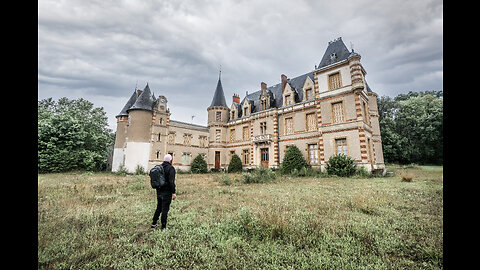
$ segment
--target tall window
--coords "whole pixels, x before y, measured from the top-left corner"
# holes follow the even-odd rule
[[[285,134],[291,134],[295,133],[293,131],[293,118],[289,117],[291,118],[285,118]]]
[[[309,113],[311,114],[306,114],[306,130],[308,131],[312,131],[317,130],[316,120],[315,113]]]
[[[248,165],[249,163],[249,150],[247,149],[245,150],[243,150],[243,163],[244,165]]]
[[[285,98],[285,105],[289,105],[292,104],[292,96],[290,95],[286,95]]]
[[[248,126],[244,126],[243,129],[243,134],[242,132],[243,136],[243,140],[248,140],[249,138],[249,130]]]
[[[341,100],[340,102],[332,103],[332,117],[333,123],[340,123],[345,121],[344,112],[344,108],[343,103]]]
[[[308,145],[308,149],[309,163],[312,164],[318,164],[318,145],[316,144],[310,144]]]
[[[340,139],[335,139],[335,143],[336,155],[342,154],[344,155],[348,155],[347,144],[346,138],[338,138]]]
[[[313,99],[313,91],[312,89],[308,89],[305,91],[306,99],[307,100]]]
[[[328,83],[329,89],[330,90],[336,89],[341,87],[341,82],[340,73],[339,72],[329,75],[328,79]]]
[[[267,103],[266,99],[263,99],[259,102],[261,102],[260,106],[260,110],[265,110],[266,108],[266,103]]]
[[[370,124],[368,112],[367,105],[364,101],[363,103],[363,108],[365,117],[364,115],[364,118],[366,119],[364,119],[366,123]]]
[[[182,161],[184,165],[189,165],[190,163],[190,153],[183,153],[182,156]]]
[[[230,140],[231,142],[235,141],[235,129],[230,129]]]
[[[220,142],[221,138],[221,130],[219,129],[218,128],[215,132],[215,140],[216,142]]]
[[[260,134],[262,135],[266,134],[266,125],[267,123],[265,122],[261,122],[260,125]]]
[[[216,113],[216,121],[221,121],[221,113],[222,112],[218,111]]]

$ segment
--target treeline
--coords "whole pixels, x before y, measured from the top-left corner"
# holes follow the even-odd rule
[[[408,164],[412,163],[421,164],[434,164],[438,165],[443,164],[443,91],[428,91],[424,92],[410,92],[407,94],[400,94],[393,98],[387,96],[383,96],[377,99],[378,105],[380,127],[384,158],[386,163],[391,163]]]
[[[38,101],[38,172],[42,173],[51,172],[60,172],[78,170],[98,171],[106,169],[108,155],[110,154],[114,141],[114,134],[108,127],[107,117],[102,108],[94,108],[92,103],[81,98],[76,100],[70,100],[66,98],[60,98],[57,103],[51,98]]]

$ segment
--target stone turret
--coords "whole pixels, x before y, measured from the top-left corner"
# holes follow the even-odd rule
[[[212,101],[211,105],[207,108],[208,114],[208,123],[210,139],[209,145],[210,147],[208,160],[214,162],[209,164],[208,163],[209,168],[221,169],[227,167],[226,152],[225,148],[226,143],[227,123],[229,119],[229,109],[227,106],[223,89],[220,76],[219,77]]]
[[[148,164],[150,148],[150,144],[152,120],[153,106],[155,102],[155,98],[153,96],[147,83],[146,87],[142,91],[138,89],[136,100],[130,108],[125,111],[128,113],[128,126],[125,141],[125,154],[124,165],[128,172],[135,172],[137,166],[141,166],[145,171],[148,167]]]

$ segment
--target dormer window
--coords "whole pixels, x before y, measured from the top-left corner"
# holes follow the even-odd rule
[[[337,58],[337,54],[336,53],[332,53],[330,56],[330,60],[333,61]]]
[[[243,110],[243,116],[245,116],[245,117],[249,115],[251,112],[250,106],[251,107],[248,101],[246,100],[245,100],[242,106]]]
[[[305,99],[308,100],[313,99],[313,91],[310,87],[310,89],[306,89],[305,92]]]
[[[262,99],[260,102],[260,110],[266,110],[267,106],[267,101],[266,99]]]
[[[285,98],[285,105],[289,105],[292,104],[292,96],[290,95],[286,95]]]

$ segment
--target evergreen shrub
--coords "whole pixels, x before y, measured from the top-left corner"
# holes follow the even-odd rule
[[[234,154],[232,157],[230,162],[228,166],[228,173],[235,172],[241,172],[243,168],[243,166],[240,158],[238,155]]]
[[[191,173],[207,173],[208,169],[207,168],[207,164],[203,157],[200,154],[192,161],[191,166]]]
[[[302,154],[298,148],[294,144],[287,149],[285,156],[282,163],[280,172],[283,174],[290,174],[295,168],[297,173],[304,168],[308,168],[310,167],[304,158]]]
[[[329,175],[336,175],[342,177],[348,177],[353,175],[356,171],[356,166],[354,163],[353,159],[352,159],[348,156],[341,154],[330,157],[329,161],[326,166],[326,170]]]

